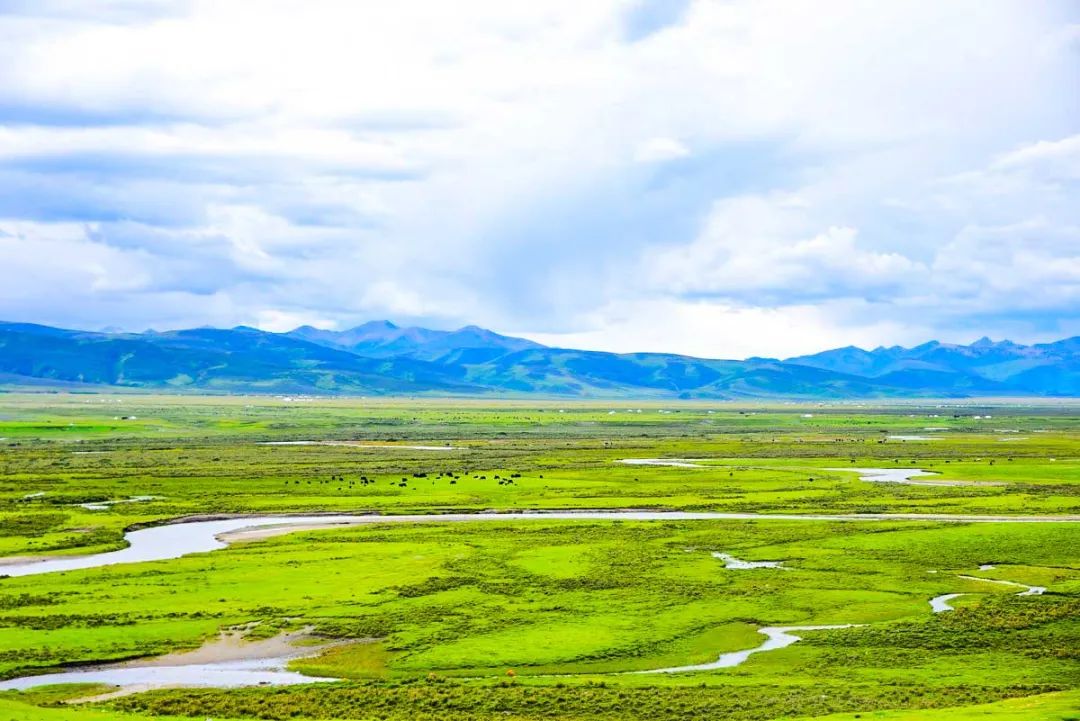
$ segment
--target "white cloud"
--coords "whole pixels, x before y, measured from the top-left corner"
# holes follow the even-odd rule
[[[856,228],[840,226],[815,227],[813,209],[807,208],[798,198],[749,196],[717,202],[701,235],[688,245],[648,253],[641,272],[651,279],[652,288],[673,292],[711,295],[746,302],[763,296],[791,304],[815,298],[860,297],[875,290],[907,285],[917,280],[915,276],[922,270],[919,264],[898,253],[869,251],[858,246]]]
[[[52,0],[0,11],[0,216],[35,227],[20,243],[0,242],[0,281],[25,292],[0,292],[0,317],[117,325],[203,324],[259,323],[275,328],[295,317],[341,325],[380,316],[585,333],[592,344],[621,347],[637,336],[654,348],[680,347],[692,321],[734,328],[763,348],[802,341],[790,324],[814,329],[822,344],[909,330],[937,334],[1021,307],[1062,328],[1076,315],[1072,283],[1077,197],[1075,15],[1068,2],[831,2],[828,7],[791,0],[698,1],[630,40],[625,28],[637,5],[620,0],[441,3],[407,0],[388,5],[313,0],[303,3],[210,0],[98,3]],[[686,326],[613,321],[614,302],[656,320],[674,307]],[[50,296],[15,275],[51,279]],[[1041,333],[1029,318],[1012,327]],[[758,323],[777,335],[748,333]]]
[[[837,321],[837,309],[808,305],[800,305],[777,308],[743,307],[711,301],[689,301],[667,298],[653,298],[609,304],[578,320],[587,330],[565,333],[525,333],[530,339],[557,347],[598,347],[618,352],[664,351],[698,357],[736,359],[752,356],[787,357],[854,343],[872,347],[883,343],[918,342],[927,328],[884,320],[868,324],[847,325]]]
[[[122,251],[92,240],[90,233],[94,227],[68,223],[45,226],[17,221],[0,221],[0,257],[5,259],[5,278],[0,295],[9,303],[28,303],[43,297],[61,297],[72,292],[90,294],[138,290],[150,284],[150,277],[143,267],[140,251]]]
[[[971,312],[1026,311],[1032,310],[1065,311],[1080,308],[1080,226],[1058,227],[1041,219],[1008,226],[992,227],[968,226],[937,252],[932,266],[934,289],[942,300],[948,299],[953,313]]]
[[[324,329],[335,329],[337,324],[331,319],[322,318],[309,313],[275,309],[266,309],[255,312],[255,325],[262,329],[274,332],[283,332],[291,330],[303,325]]]
[[[841,196],[836,193],[842,173],[808,185],[796,193],[741,196],[716,202],[699,236],[688,243],[649,250],[642,259],[639,275],[650,280],[649,288],[675,299],[681,296],[708,296],[712,314],[729,320],[733,313],[754,313],[768,307],[780,315],[763,317],[761,328],[784,328],[777,320],[814,302],[818,328],[828,320],[848,338],[870,335],[886,320],[897,339],[920,327],[929,335],[961,340],[996,329],[999,336],[1007,332],[1022,340],[1043,340],[1080,331],[1080,212],[1076,190],[1077,135],[1060,140],[1024,145],[999,154],[980,169],[924,181],[923,188],[908,188],[905,199],[882,198],[882,206],[892,208],[910,228],[931,227],[938,238],[933,244],[896,242],[896,251],[861,242],[862,228],[829,224],[839,218],[859,217],[858,209],[873,206],[881,186],[847,187]],[[785,332],[783,342],[798,345],[798,336]],[[870,215],[871,226],[881,219]]]
[[[676,139],[665,137],[655,137],[640,144],[635,152],[634,159],[640,163],[664,162],[690,156],[690,151],[683,143]]]

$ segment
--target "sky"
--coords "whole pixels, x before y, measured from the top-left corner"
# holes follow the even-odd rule
[[[276,332],[304,324],[341,330],[375,318],[446,329],[471,323],[555,345],[618,351],[662,351],[723,358],[784,357],[836,347],[972,341],[982,336],[1034,343],[1080,334],[1080,5],[1070,0],[827,0],[459,0],[339,0],[0,0],[0,319],[81,328],[134,330],[247,324]]]

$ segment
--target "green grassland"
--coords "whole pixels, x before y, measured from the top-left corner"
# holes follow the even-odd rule
[[[943,718],[1070,718],[1080,680],[1080,524],[1062,523],[947,523],[923,521],[542,521],[388,524],[294,533],[179,559],[0,580],[0,677],[193,648],[223,629],[255,622],[257,636],[312,626],[320,636],[347,642],[292,666],[305,673],[346,679],[330,685],[228,690],[160,690],[87,706],[60,708],[62,693],[0,693],[0,719],[259,718],[361,719],[740,718]],[[949,401],[881,407],[867,406],[439,401],[0,394],[0,556],[88,553],[121,547],[124,528],[191,514],[344,512],[423,513],[486,509],[639,508],[809,514],[904,512],[986,515],[1080,514],[1080,405]],[[810,632],[789,648],[757,654],[736,668],[670,675],[629,672],[699,663],[762,643],[762,625],[859,624],[852,628]],[[911,486],[860,481],[857,474],[828,468],[917,467],[982,486]],[[728,570],[712,551],[748,560],[783,560],[787,569]],[[624,465],[624,458],[699,458],[700,468]],[[960,574],[1047,587],[1044,596],[1016,596],[1017,589],[958,577]],[[931,614],[930,597],[959,592],[953,613]],[[261,445],[285,441],[360,441],[358,445]],[[154,495],[154,499],[93,510],[80,506]],[[408,445],[451,446],[451,450],[412,450]]]
[[[853,721],[857,719],[869,719],[873,721],[971,721],[989,719],[1061,721],[1075,721],[1080,700],[1080,692],[1055,692],[1008,699],[993,703],[960,706],[942,709],[920,708],[908,711],[887,711],[853,712],[810,717],[804,716],[792,721],[807,721],[812,718],[822,721]],[[106,709],[68,708],[44,708],[17,700],[0,699],[0,717],[8,721],[136,721],[147,718],[141,714]],[[502,712],[500,718],[514,721],[531,717]],[[161,721],[172,721],[186,717],[174,716],[154,716]],[[288,716],[299,721],[313,721],[313,717]],[[218,716],[215,721],[239,721],[239,716],[232,719]],[[375,718],[391,718],[389,712],[383,711]],[[561,718],[575,718],[564,714]],[[442,703],[444,709],[450,704]],[[266,714],[264,718],[275,718]],[[619,701],[626,701],[624,695]]]

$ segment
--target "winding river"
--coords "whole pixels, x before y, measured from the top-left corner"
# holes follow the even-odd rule
[[[956,577],[961,579],[1007,586],[1024,589],[1015,595],[1020,596],[1034,596],[1041,595],[1046,592],[1047,587],[1034,586],[1007,580],[992,579],[968,575],[958,574]],[[950,593],[937,596],[930,600],[931,610],[935,613],[947,612],[955,610],[950,602],[956,598],[967,595],[971,593]],[[993,565],[983,564],[979,570],[993,570]]]
[[[287,669],[289,661],[311,655],[314,651],[298,647],[293,651],[266,658],[224,660],[206,663],[176,663],[134,662],[98,666],[63,672],[21,677],[0,682],[0,690],[23,690],[45,685],[69,683],[95,683],[112,685],[131,691],[172,686],[225,688],[260,685],[289,685],[338,681],[334,678],[307,676]],[[801,632],[854,628],[866,624],[836,624],[832,625],[769,626],[757,629],[766,638],[759,646],[720,654],[716,660],[706,663],[624,672],[631,675],[688,673],[736,667],[747,661],[753,654],[786,648],[802,640]],[[713,552],[713,556],[725,562],[727,568],[737,570],[764,568],[787,570],[777,562],[746,562],[726,554]],[[1046,591],[1045,587],[1031,586],[1015,582],[964,575],[957,575],[962,579],[1023,588],[1019,596],[1039,595]],[[929,603],[934,613],[953,611],[950,601],[968,593],[949,593],[932,598]]]
[[[824,468],[819,470],[834,472],[859,473],[859,479],[866,482],[948,487],[953,486],[998,486],[1004,484],[992,481],[982,482],[955,480],[915,480],[920,478],[937,476],[936,472],[913,468]],[[703,463],[706,459],[676,458],[632,458],[616,460],[616,462],[629,465],[706,469],[704,468],[723,469],[728,467],[721,465],[707,465]]]
[[[459,447],[448,445],[439,446],[427,445],[385,444],[355,441],[296,440],[291,441],[268,441],[256,443],[257,445],[274,446],[325,446],[348,447],[360,449],[386,449],[432,451],[444,451],[463,450]]]
[[[713,670],[738,666],[755,653],[785,648],[801,640],[800,636],[794,635],[799,632],[840,629],[854,627],[858,624],[843,624],[841,625],[817,625],[774,627],[762,627],[757,631],[766,636],[766,640],[760,645],[754,648],[721,654],[715,661],[701,664],[672,667],[633,672],[637,674],[667,674]]]
[[[565,511],[489,512],[413,515],[316,515],[237,517],[206,520],[184,520],[126,532],[127,548],[99,554],[27,560],[19,559],[0,566],[0,578],[89,569],[119,564],[166,560],[223,549],[234,541],[308,530],[368,524],[503,521],[599,520],[612,521],[716,521],[728,520],[831,521],[1052,522],[1080,522],[1080,516],[979,516],[956,514],[772,514],[631,510],[623,511]],[[252,660],[234,660],[211,663],[149,666],[104,666],[13,679],[0,683],[0,690],[29,688],[43,684],[97,682],[127,687],[196,686],[226,687],[267,684],[282,685],[336,680],[304,676],[286,669],[287,662],[299,654]],[[761,627],[759,631],[766,639],[756,648],[722,654],[711,663],[639,671],[634,673],[679,673],[735,667],[756,653],[784,648],[800,641],[799,632],[847,628],[856,624]],[[827,469],[861,473],[863,480],[917,483],[911,476],[926,473],[917,469]],[[783,568],[779,562],[745,562],[723,554],[714,554],[730,568]],[[690,459],[625,459],[630,464],[700,467]],[[1046,589],[995,579],[961,576],[966,579],[1022,587],[1021,595],[1038,595]],[[953,610],[948,602],[960,594],[945,594],[930,601],[934,612]]]
[[[965,593],[951,593],[939,595],[929,600],[929,602],[933,613],[941,613],[955,610],[950,602],[956,598],[966,595]]]
[[[625,511],[559,511],[455,513],[449,514],[265,516],[175,522],[127,532],[124,537],[129,547],[120,550],[82,556],[67,556],[0,563],[0,576],[15,577],[94,568],[119,564],[165,560],[226,548],[229,538],[243,538],[245,533],[258,531],[257,537],[332,527],[371,524],[405,523],[580,520],[632,521],[716,521],[728,520],[833,521],[880,522],[885,521],[1000,522],[1080,522],[1080,516],[985,516],[954,514],[772,514],[629,510]]]
[[[16,678],[0,682],[0,690],[22,690],[53,684],[95,683],[131,688],[159,688],[171,686],[224,688],[261,685],[289,685],[338,681],[338,679],[307,676],[285,669],[288,662],[298,656],[282,656],[273,658],[166,666],[151,666],[129,667],[105,666]]]
[[[703,468],[707,467],[698,462],[700,459],[659,458],[634,458],[632,459],[621,459],[616,462],[628,465],[676,467],[685,468]]]

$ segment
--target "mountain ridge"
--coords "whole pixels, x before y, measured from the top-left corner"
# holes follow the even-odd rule
[[[1003,390],[1026,393],[1075,396],[1080,393],[1080,335],[1048,343],[1024,345],[1007,340],[993,341],[985,336],[968,345],[952,344],[931,341],[909,348],[901,346],[879,347],[869,351],[851,346],[785,359],[787,363],[861,376],[876,380],[895,381],[898,374],[945,373],[963,377],[975,385],[995,383],[1003,386]]]
[[[28,323],[0,323],[0,376],[6,384],[121,387],[165,391],[266,393],[511,395],[736,399],[770,398],[829,399],[884,397],[1080,396],[1080,336],[1031,346],[982,338],[968,346],[931,341],[913,347],[893,346],[864,350],[853,345],[791,358],[710,359],[669,353],[616,353],[551,347],[470,325],[450,331],[400,326],[383,319],[338,332],[303,326],[280,334],[243,326],[228,329],[202,328],[135,333],[82,331]]]
[[[387,320],[368,322],[356,327],[342,331],[331,331],[302,326],[284,334],[329,347],[339,348],[361,355],[372,357],[407,357],[419,360],[435,361],[455,351],[462,349],[486,349],[489,357],[494,357],[498,351],[510,351],[543,346],[532,341],[501,335],[474,325],[468,325],[453,331],[434,330],[418,327],[400,327]]]

